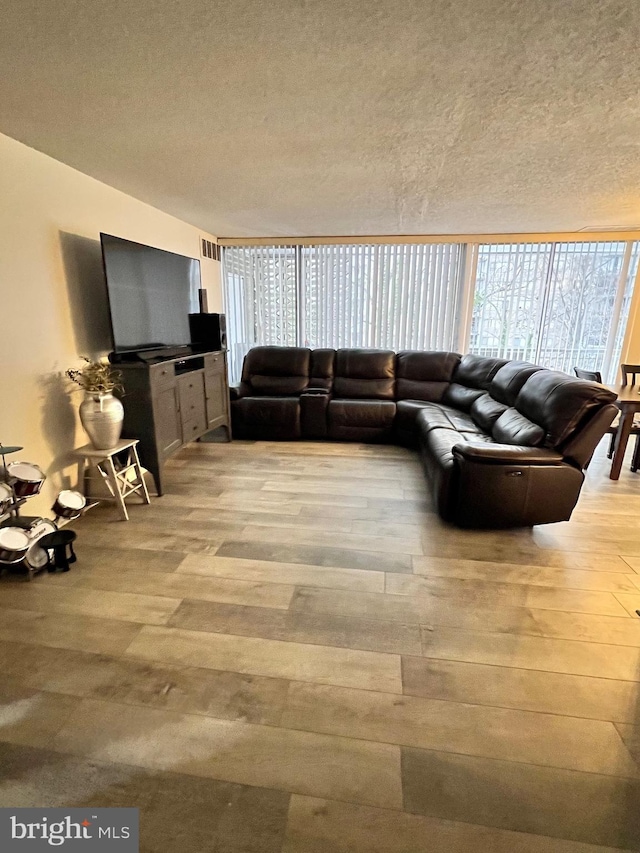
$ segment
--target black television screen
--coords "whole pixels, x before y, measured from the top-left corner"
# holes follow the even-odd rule
[[[188,315],[198,311],[198,290],[201,286],[200,265],[198,260],[102,233],[100,233],[112,328],[114,352],[123,352],[190,344],[189,321]]]

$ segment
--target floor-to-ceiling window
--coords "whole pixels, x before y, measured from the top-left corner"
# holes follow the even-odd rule
[[[507,244],[419,243],[286,245],[229,247],[224,250],[224,282],[228,329],[231,381],[238,381],[243,357],[248,348],[259,344],[300,345],[314,347],[377,347],[393,349],[459,350],[531,361],[569,372],[574,366],[601,370],[606,379],[615,378],[640,254],[640,242],[586,241]]]
[[[533,361],[548,367],[570,372],[576,366],[602,372],[605,377],[612,378],[617,368],[633,285],[638,268],[639,242],[559,242],[558,243],[481,245],[477,247],[477,264],[474,282],[474,303],[468,350],[480,354]]]

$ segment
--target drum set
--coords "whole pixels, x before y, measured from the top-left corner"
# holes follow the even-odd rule
[[[73,490],[63,490],[58,494],[52,508],[55,519],[20,515],[20,510],[27,500],[40,492],[46,476],[37,464],[21,461],[6,463],[5,456],[20,451],[22,446],[0,446],[3,479],[0,483],[0,567],[23,565],[27,570],[29,577],[51,565],[52,552],[39,544],[44,537],[56,532],[62,524],[79,517],[87,506],[83,494]]]

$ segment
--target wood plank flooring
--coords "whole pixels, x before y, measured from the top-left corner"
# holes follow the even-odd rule
[[[78,524],[77,562],[68,574],[42,575],[30,584],[7,574],[0,579],[0,806],[140,806],[143,852],[186,853],[585,853],[640,849],[640,604],[640,477],[625,469],[618,483],[608,480],[604,443],[597,453],[572,522],[525,530],[466,532],[444,525],[432,511],[417,455],[405,449],[352,444],[237,442],[189,445],[167,465],[167,494],[149,506],[131,505],[131,522],[121,523],[110,505],[91,510]]]

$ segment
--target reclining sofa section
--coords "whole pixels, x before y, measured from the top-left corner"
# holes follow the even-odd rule
[[[233,429],[237,438],[266,440],[329,439],[365,442],[395,442],[419,448],[440,517],[462,527],[517,527],[568,520],[577,501],[588,462],[616,414],[615,395],[599,385],[527,363],[453,353],[351,349],[336,350],[257,346],[246,355],[240,386],[231,389]]]

